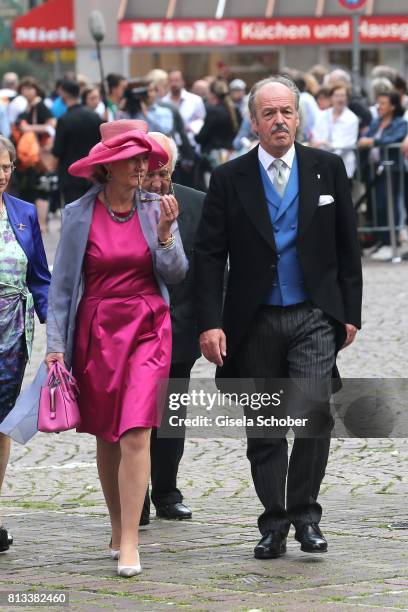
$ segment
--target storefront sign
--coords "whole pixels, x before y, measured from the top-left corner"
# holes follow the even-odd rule
[[[287,19],[263,20],[259,19],[243,20],[202,20],[166,21],[162,20],[124,21],[119,24],[119,41],[122,46],[142,46],[146,47],[175,46],[197,46],[206,45],[211,46],[238,45],[297,44],[301,42],[308,44],[327,42],[351,42],[351,21],[347,18],[307,19]]]
[[[240,37],[239,44],[246,45],[263,45],[268,44],[279,45],[336,43],[337,42],[347,43],[352,41],[352,33],[351,20],[348,18],[327,18],[315,19],[293,18],[291,19],[285,19],[263,20],[257,19],[240,21]]]
[[[407,43],[408,39],[408,16],[380,16],[376,17],[360,18],[360,36],[361,42],[368,43],[399,43],[403,42]]]
[[[75,47],[74,13],[73,6],[73,0],[50,0],[44,4],[40,5],[31,11],[17,18],[13,23],[13,44],[16,49],[25,49],[34,48],[45,49],[66,48]]]
[[[121,46],[141,46],[145,47],[152,46],[156,47],[165,46],[199,46],[236,45],[239,38],[239,28],[237,20],[208,20],[160,21],[146,20],[144,21],[124,21],[119,24],[119,41]]]
[[[121,46],[136,47],[171,47],[228,46],[305,45],[347,43],[352,43],[352,17],[320,18],[248,19],[232,20],[157,20],[123,21],[119,23],[119,42]],[[408,16],[360,17],[360,39],[361,43],[394,42],[406,42],[408,38]]]

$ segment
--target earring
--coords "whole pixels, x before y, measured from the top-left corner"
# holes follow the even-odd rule
[[[139,197],[141,200],[142,194],[142,174],[139,170],[138,172],[138,183],[137,188]]]
[[[111,180],[112,176],[110,170],[108,170],[106,176],[106,180],[109,181]]]

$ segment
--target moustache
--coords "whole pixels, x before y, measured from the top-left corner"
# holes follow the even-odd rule
[[[283,124],[278,124],[271,130],[271,134],[273,134],[279,131],[283,131],[284,132],[289,133],[289,131],[287,127]]]

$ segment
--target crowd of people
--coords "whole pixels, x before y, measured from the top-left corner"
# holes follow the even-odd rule
[[[376,94],[374,107],[353,92],[347,72],[316,67],[307,75],[292,71],[257,82],[249,92],[241,79],[203,78],[187,91],[181,70],[154,70],[136,83],[110,73],[104,89],[71,74],[59,82],[54,96],[46,98],[35,79],[4,75],[2,112],[6,129],[0,140],[0,484],[5,475],[12,433],[31,393],[18,397],[32,341],[34,309],[47,326],[47,369],[58,365],[72,371],[78,383],[81,423],[77,430],[96,436],[98,471],[112,526],[109,555],[118,561],[118,575],[128,577],[141,573],[137,526],[150,522],[149,478],[152,482],[151,499],[160,518],[189,519],[192,514],[177,486],[177,472],[183,452],[183,427],[177,438],[158,438],[154,432],[169,410],[158,389],[159,380],[170,378],[168,392],[186,392],[192,367],[200,353],[217,366],[217,379],[255,378],[265,391],[271,378],[313,379],[313,391],[305,381],[291,398],[310,419],[310,429],[297,435],[288,466],[286,428],[279,430],[279,437],[249,436],[248,452],[255,488],[265,510],[257,520],[262,537],[254,551],[256,559],[283,556],[291,522],[303,552],[325,552],[328,544],[319,527],[322,510],[317,500],[328,457],[332,424],[329,405],[332,379],[338,379],[336,352],[352,343],[361,324],[361,255],[351,191],[357,164],[356,149],[364,149],[376,165],[382,164],[385,144],[396,143],[408,154],[405,85],[400,77],[385,66],[373,75]],[[50,279],[41,235],[47,232],[47,215],[62,206],[61,236]],[[387,225],[384,174],[374,183],[378,220]],[[6,528],[0,526],[0,552],[9,549],[12,539]],[[35,395],[48,378],[44,363],[33,385]],[[402,218],[397,181],[393,181],[397,225]],[[384,230],[376,244],[377,254],[388,247],[389,232]],[[318,436],[313,424],[317,405],[320,427]],[[392,172],[398,177],[398,162]]]
[[[103,87],[81,75],[69,74],[57,82],[52,95],[46,96],[41,86],[31,76],[19,80],[15,73],[5,73],[0,94],[0,133],[7,137],[11,136],[17,148],[17,162],[13,182],[16,193],[23,198],[36,203],[41,231],[46,232],[48,214],[83,194],[90,183],[80,179],[74,179],[66,172],[69,165],[82,156],[98,141],[100,123],[117,119],[137,119],[146,121],[150,129],[174,138],[179,151],[175,177],[178,183],[207,191],[211,171],[220,164],[250,150],[259,140],[253,131],[249,114],[247,84],[237,77],[229,82],[224,78],[207,76],[194,82],[188,91],[182,72],[176,67],[168,71],[153,69],[143,79],[131,80],[119,74],[109,74]],[[306,73],[287,68],[281,72],[293,79],[300,91],[300,111],[301,123],[297,132],[297,140],[315,147],[335,152],[343,158],[350,181],[354,182],[354,198],[361,213],[359,220],[361,225],[387,229],[390,225],[385,173],[382,164],[385,156],[395,162],[391,172],[393,190],[394,218],[399,243],[406,240],[405,221],[407,216],[400,173],[404,172],[404,184],[408,183],[403,157],[408,157],[408,96],[406,80],[391,67],[379,65],[373,69],[367,92],[356,91],[353,87],[350,74],[344,69],[329,70],[317,64]],[[361,235],[361,242],[372,259],[391,259],[391,230],[379,229]],[[401,155],[395,146],[389,153],[382,147],[401,142]]]

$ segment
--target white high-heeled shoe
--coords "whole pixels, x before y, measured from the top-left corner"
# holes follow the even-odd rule
[[[137,558],[138,562],[137,564],[128,566],[129,565],[120,565],[120,561],[118,564],[117,568],[117,572],[118,576],[125,577],[127,578],[132,577],[141,573],[142,569],[140,562],[139,554],[137,550]]]

